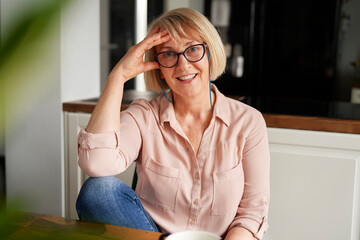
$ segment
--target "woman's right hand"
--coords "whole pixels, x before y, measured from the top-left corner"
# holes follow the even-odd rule
[[[131,47],[121,60],[119,61],[110,74],[104,89],[98,101],[87,126],[86,131],[90,133],[100,133],[116,131],[120,129],[120,114],[124,83],[139,74],[150,70],[159,68],[159,64],[156,62],[144,62],[143,58],[146,51],[157,45],[158,45],[170,40],[170,36],[166,30],[160,32],[160,28],[158,27],[148,34],[146,38],[139,43]]]
[[[156,62],[144,62],[144,56],[145,52],[155,46],[163,43],[170,40],[170,36],[166,30],[160,32],[160,27],[157,27],[146,36],[142,41],[135,45],[129,48],[127,52],[117,64],[109,75],[109,79],[112,78],[118,79],[124,83],[130,79],[135,77],[140,74],[147,71],[159,68],[159,64]]]

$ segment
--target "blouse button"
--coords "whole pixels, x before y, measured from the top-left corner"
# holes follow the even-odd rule
[[[193,202],[193,203],[196,207],[198,204],[198,199],[195,199]]]
[[[193,220],[191,220],[190,223],[191,225],[195,225],[195,221]]]
[[[199,178],[199,174],[197,172],[194,177],[195,180],[198,180]]]

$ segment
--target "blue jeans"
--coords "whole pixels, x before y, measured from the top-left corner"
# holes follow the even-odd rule
[[[76,203],[76,207],[79,218],[84,221],[88,221],[134,228],[139,229],[156,232],[161,232],[156,224],[143,207],[139,198],[135,192],[128,186],[116,177],[98,177],[96,178],[88,178],[83,185],[80,192]]]

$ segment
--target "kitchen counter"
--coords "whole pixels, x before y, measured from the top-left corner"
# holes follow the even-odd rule
[[[263,98],[256,98],[252,97],[242,98],[238,96],[228,96],[232,98],[238,99],[262,112],[265,120],[268,127],[295,129],[333,132],[360,134],[360,104],[354,104],[342,102],[330,102],[290,100]],[[85,100],[67,102],[63,103],[63,111],[72,112],[92,113],[98,99],[87,99]],[[140,98],[150,99],[157,94],[147,92],[141,93],[131,90],[125,92],[122,106],[122,110],[126,109],[134,98]]]

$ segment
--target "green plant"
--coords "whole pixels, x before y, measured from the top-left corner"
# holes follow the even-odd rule
[[[0,48],[0,146],[4,144],[5,122],[5,113],[8,122],[12,122],[19,118],[22,112],[27,106],[23,106],[17,103],[17,99],[22,98],[29,99],[29,104],[37,96],[28,96],[26,90],[27,87],[38,89],[39,93],[44,90],[43,86],[44,82],[33,77],[39,72],[44,71],[48,68],[52,61],[51,50],[53,43],[59,40],[60,18],[60,10],[70,1],[66,0],[51,0],[43,1],[42,5],[28,11],[23,15],[16,17],[16,22],[12,23],[2,22],[2,26],[12,26],[7,28],[6,33],[2,32]],[[12,109],[5,112],[5,108]],[[20,91],[18,86],[22,86]],[[6,126],[8,131],[10,126]]]

